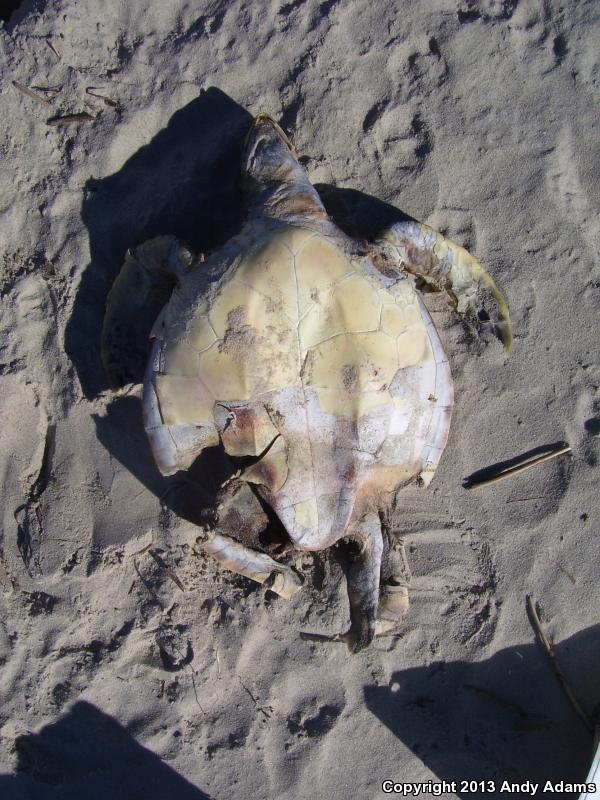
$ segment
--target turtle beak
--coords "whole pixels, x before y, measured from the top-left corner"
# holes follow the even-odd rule
[[[242,171],[245,177],[253,178],[260,183],[285,180],[285,175],[289,171],[290,163],[297,164],[297,154],[292,142],[286,133],[272,117],[263,112],[257,115],[246,137],[242,165]]]

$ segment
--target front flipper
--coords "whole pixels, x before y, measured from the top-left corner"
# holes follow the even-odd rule
[[[101,357],[112,387],[118,388],[129,382],[141,382],[148,353],[150,331],[158,314],[169,298],[174,287],[193,262],[193,255],[172,236],[161,236],[146,242],[127,252],[124,263],[108,294],[101,338]]]
[[[436,291],[446,291],[456,306],[458,312],[467,316],[483,331],[491,330],[501,341],[509,353],[512,347],[512,333],[508,305],[491,277],[483,268],[478,260],[461,247],[423,223],[406,221],[394,223],[377,237],[376,241],[385,255],[401,268],[421,278]]]

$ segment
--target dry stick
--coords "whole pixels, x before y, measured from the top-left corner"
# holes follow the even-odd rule
[[[569,685],[556,657],[553,647],[544,630],[535,604],[530,595],[526,595],[526,603],[527,611],[530,622],[547,654],[553,666],[560,683],[572,706],[590,732],[594,733],[594,727],[590,719],[579,703]]]
[[[520,464],[507,468],[492,476],[470,483],[466,484],[464,488],[468,489],[479,488],[483,486],[498,482],[506,478],[523,472],[532,467],[572,451],[571,447],[567,445],[563,446],[544,454],[529,459]]]
[[[55,99],[56,96],[62,92],[62,86],[54,87],[48,87],[44,86],[32,85],[30,88],[35,91],[43,93],[43,96],[50,95],[50,102]]]
[[[59,52],[51,42],[49,39],[44,40],[49,48],[58,59],[60,59],[60,54]]]
[[[261,706],[256,698],[247,686],[243,683],[242,678],[238,676],[239,681],[243,688],[250,697],[254,703],[257,710],[263,714],[265,718],[269,719],[271,715],[264,709],[269,709],[270,712],[274,712],[271,706]]]
[[[154,560],[166,573],[182,592],[186,591],[185,587],[174,571],[153,549],[149,549],[149,553]]]
[[[95,91],[96,87],[86,87],[86,94],[99,99],[103,101],[105,105],[110,106],[108,107],[119,108],[119,103],[106,96]]]
[[[96,118],[87,112],[78,113],[61,116],[52,117],[47,120],[47,125],[56,127],[83,122],[92,122]]]
[[[12,84],[17,90],[40,103],[47,105],[51,105],[51,101],[45,97],[30,89],[17,81],[13,80]]]

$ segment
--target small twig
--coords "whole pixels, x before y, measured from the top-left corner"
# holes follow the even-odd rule
[[[194,676],[195,674],[193,668],[191,664],[189,664],[188,667],[190,670],[191,680],[196,702],[202,713],[206,713],[205,710],[201,704],[198,697],[197,689]]]
[[[258,711],[261,712],[268,720],[272,714],[266,712],[265,707],[260,706],[257,699],[243,682],[241,678],[238,676],[239,681],[243,688],[250,697],[254,703]],[[268,706],[269,711],[271,712],[273,711],[272,707]]]
[[[133,553],[134,556],[141,555],[147,552],[152,548],[152,541],[151,543],[147,545],[141,549]]]
[[[316,642],[327,642],[346,643],[346,639],[341,634],[325,634],[301,631],[299,635],[302,640]]]
[[[52,101],[62,90],[62,86],[53,87],[49,87],[33,85],[29,88],[36,91],[41,92],[45,95],[51,95],[50,100]]]
[[[157,564],[162,568],[178,587],[182,592],[186,591],[185,587],[174,571],[153,549],[149,549],[148,551]]]
[[[165,688],[165,680],[161,680],[160,683],[160,688],[159,692],[158,697],[160,700],[164,696]]]
[[[49,39],[45,39],[46,44],[56,57],[56,58],[60,59],[60,54],[56,47],[53,45]]]
[[[119,103],[106,96],[95,91],[96,87],[86,87],[86,94],[101,100],[108,106],[114,108],[119,108]]]
[[[467,480],[463,485],[466,489],[479,488],[503,480],[508,477],[521,473],[532,467],[572,451],[571,447],[566,444],[547,453],[529,459],[517,465],[506,468],[495,474],[478,480],[472,481]]]
[[[20,82],[13,80],[12,85],[20,92],[42,104],[51,105],[51,100],[50,100],[20,83]]]
[[[563,689],[572,706],[590,732],[594,733],[594,727],[590,719],[576,698],[567,681],[566,677],[562,671],[557,659],[552,645],[542,626],[537,607],[530,595],[526,595],[526,607],[529,620],[548,656]]]
[[[81,112],[77,113],[61,116],[50,117],[47,121],[47,125],[57,127],[71,124],[84,122],[87,123],[94,121],[95,117],[87,112]]]
[[[537,496],[533,497],[517,498],[507,500],[506,503],[508,504],[520,502],[533,501],[539,500],[543,499],[543,496]]]

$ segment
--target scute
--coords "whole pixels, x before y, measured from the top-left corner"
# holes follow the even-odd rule
[[[214,398],[206,384],[198,377],[192,377],[164,374],[159,374],[154,377],[161,415],[165,425],[171,426],[183,423],[206,424],[212,423]]]
[[[235,280],[254,289],[270,301],[274,308],[280,308],[289,319],[298,322],[298,307],[293,255],[285,245],[291,238],[285,234],[268,240],[242,261],[235,273]],[[306,231],[301,231],[304,241],[311,233]]]
[[[407,330],[408,322],[403,309],[396,304],[388,303],[384,303],[382,308],[381,325],[381,330],[391,336],[397,336]]]
[[[345,276],[353,274],[353,268],[348,258],[337,246],[320,236],[313,236],[304,245],[295,257],[295,270],[297,278],[297,302],[300,315],[302,315],[313,302],[320,302],[321,296],[329,291],[334,283]]]
[[[212,346],[217,340],[217,336],[207,316],[201,316],[193,317],[190,325],[187,330],[186,336],[188,344],[200,353]]]

